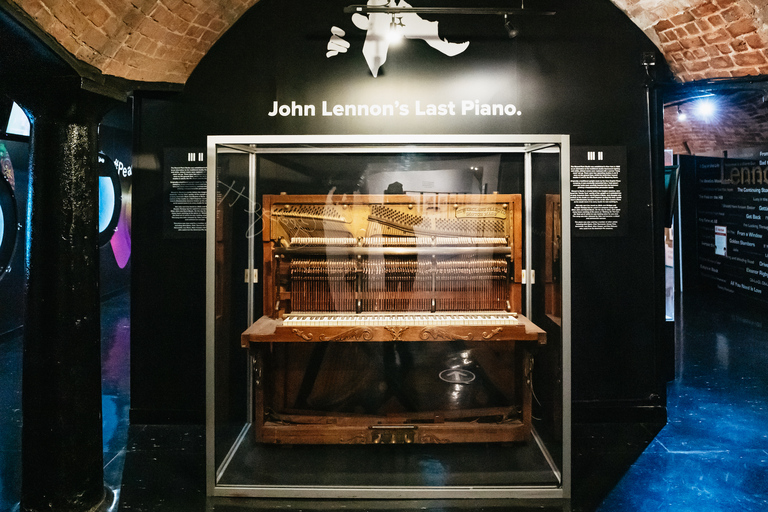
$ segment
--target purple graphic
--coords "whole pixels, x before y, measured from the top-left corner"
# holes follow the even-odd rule
[[[121,269],[126,266],[131,254],[131,238],[130,234],[131,226],[131,188],[127,193],[123,195],[123,201],[119,218],[117,228],[110,241],[112,249],[114,253],[117,264]]]

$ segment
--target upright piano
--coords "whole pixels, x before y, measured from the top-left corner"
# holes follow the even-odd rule
[[[262,200],[263,284],[263,316],[241,335],[241,345],[251,351],[254,363],[254,431],[258,442],[293,444],[389,444],[511,442],[526,440],[531,434],[533,355],[546,341],[546,333],[522,315],[522,211],[520,195],[354,195],[267,195]]]

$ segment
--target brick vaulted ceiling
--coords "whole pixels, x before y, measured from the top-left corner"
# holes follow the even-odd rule
[[[50,36],[77,60],[94,67],[104,75],[140,82],[183,84],[200,60],[223,33],[258,0],[0,0],[7,5],[20,9],[28,20]],[[611,0],[660,48],[679,82],[768,74],[768,0]]]
[[[139,82],[165,82],[175,84],[183,84],[204,55],[227,29],[258,0],[0,0],[5,3],[15,4],[40,29],[53,37],[64,50],[78,60],[97,68],[102,74]]]
[[[708,79],[762,75],[768,74],[768,1],[764,0],[611,0],[638,25],[663,53],[677,79],[684,82]]]

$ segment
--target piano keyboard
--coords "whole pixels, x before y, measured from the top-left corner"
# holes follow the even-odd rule
[[[486,326],[519,325],[515,313],[494,312],[496,313],[468,314],[439,314],[378,315],[372,314],[346,315],[327,315],[294,313],[283,317],[283,327],[382,327],[431,326]]]

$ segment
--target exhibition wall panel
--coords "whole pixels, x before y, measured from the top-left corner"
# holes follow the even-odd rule
[[[662,356],[664,311],[663,244],[663,164],[658,123],[661,107],[652,84],[669,76],[666,65],[649,39],[608,0],[526,2],[526,9],[557,12],[553,15],[514,17],[519,34],[510,40],[501,17],[465,15],[420,16],[421,21],[405,19],[406,37],[399,46],[375,47],[372,16],[344,14],[345,2],[326,2],[262,0],[241,18],[204,57],[181,93],[136,93],[135,101],[133,338],[132,371],[132,419],[137,422],[204,420],[204,232],[169,232],[163,220],[169,208],[170,168],[182,166],[169,155],[204,153],[208,135],[399,134],[568,134],[572,145],[597,154],[599,148],[612,147],[627,156],[621,177],[627,194],[619,213],[624,229],[573,237],[573,392],[576,418],[664,417],[666,377]],[[332,183],[338,177],[331,172],[320,183]],[[184,163],[191,167],[206,165],[197,159]]]

